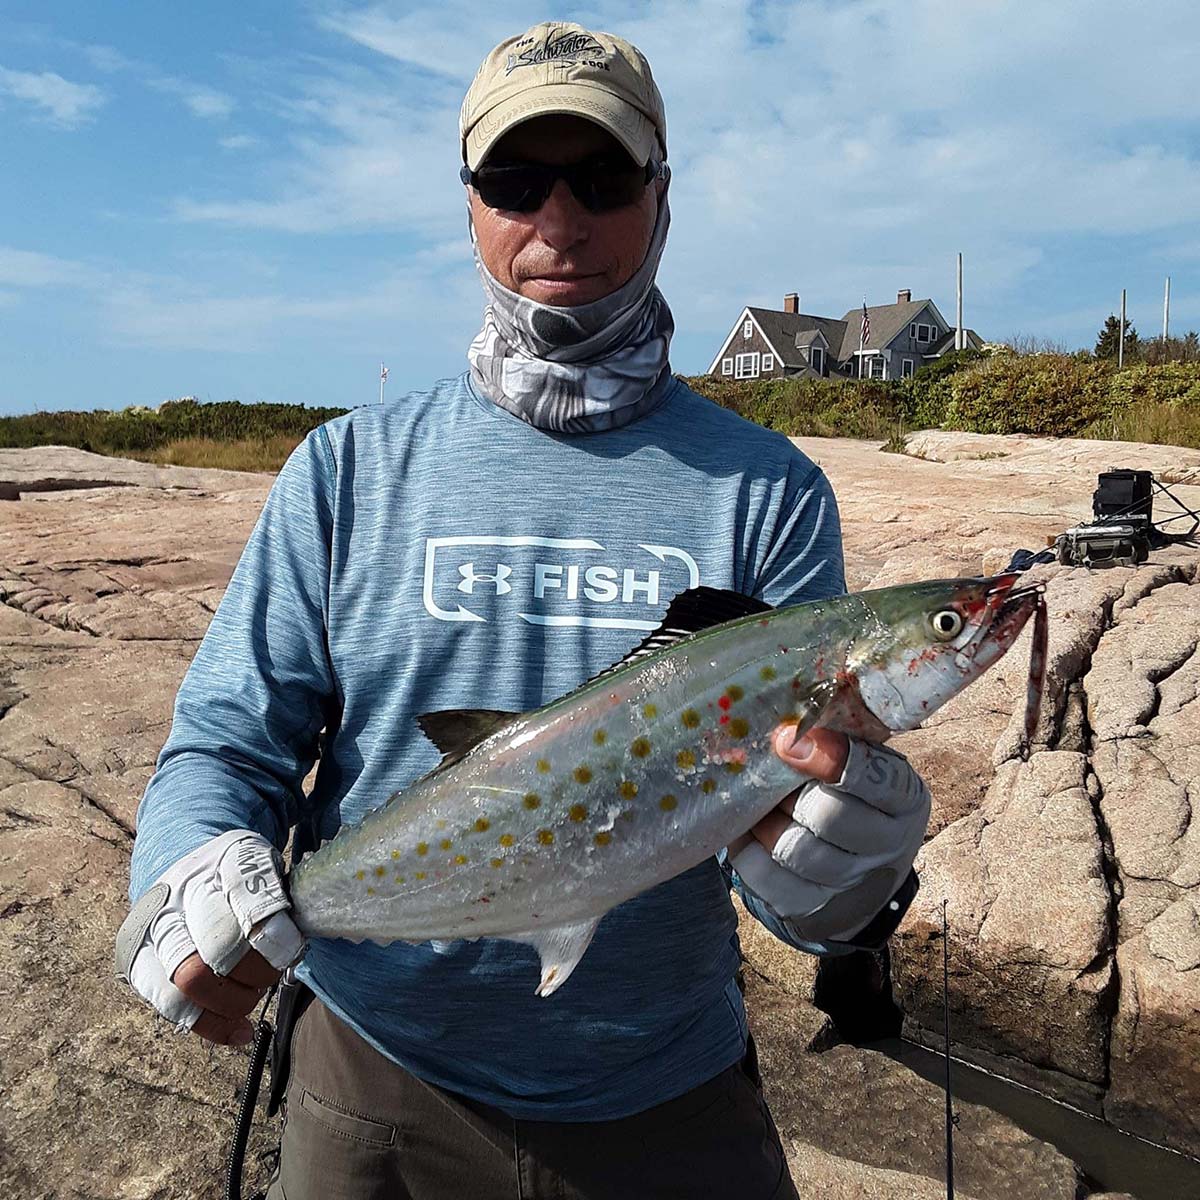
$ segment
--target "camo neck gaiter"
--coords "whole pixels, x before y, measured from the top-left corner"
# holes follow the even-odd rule
[[[675,325],[668,305],[654,283],[669,225],[668,180],[659,201],[657,217],[646,259],[632,278],[613,294],[582,306],[549,306],[527,299],[501,285],[483,263],[469,216],[475,261],[487,298],[482,329],[467,351],[472,377],[479,390],[494,403],[541,430],[572,433],[603,431],[624,426],[657,405],[671,379],[667,350]]]

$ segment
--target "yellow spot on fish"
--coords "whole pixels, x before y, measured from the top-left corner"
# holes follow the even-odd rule
[[[598,832],[594,838],[595,844],[599,846],[609,845],[612,839],[610,833],[606,832]]]
[[[428,844],[424,842],[417,843],[416,852],[419,856],[425,856],[428,852]]]
[[[439,830],[446,829],[447,823],[444,819],[440,819],[435,822],[435,828]]]
[[[656,718],[658,714],[657,706],[652,703],[648,703],[643,708],[643,714],[645,718],[650,719]]]
[[[588,817],[588,811],[586,807],[580,804],[575,804],[569,811],[569,816],[572,821],[577,822],[582,822]]]
[[[601,729],[597,729],[593,735],[593,740],[595,744],[599,746],[604,745],[607,740],[607,734],[605,730]]]
[[[474,827],[477,832],[486,832],[490,826],[490,822],[487,818],[481,817],[474,822]]]
[[[736,717],[731,719],[728,725],[728,732],[735,738],[744,738],[749,731],[749,725],[748,721],[740,717]]]
[[[457,854],[453,860],[456,865],[462,865],[466,864],[468,860],[466,855],[461,854]]]
[[[448,838],[440,840],[439,845],[440,849],[447,852],[452,846],[452,840]]]
[[[356,879],[362,881],[365,877],[365,872],[362,870],[358,870],[355,874]]]
[[[701,722],[700,714],[695,710],[690,708],[683,711],[681,718],[682,724],[687,728],[692,729],[697,728]]]
[[[715,790],[717,785],[714,780],[706,778],[701,785],[701,790],[706,794],[710,794]]]
[[[744,770],[744,764],[736,761],[729,761],[725,763],[725,770],[730,774],[736,775],[742,773]]]
[[[397,884],[404,884],[406,881],[404,876],[398,875],[394,877],[394,882]]]
[[[391,851],[391,856],[393,860],[398,860],[400,857],[400,851],[396,849]]]
[[[651,744],[647,738],[639,737],[634,740],[630,748],[631,752],[635,757],[644,758],[650,754],[651,750]]]
[[[677,806],[677,801],[675,796],[671,795],[665,795],[660,800],[659,805],[662,810],[668,812],[674,810]]]
[[[726,690],[726,694],[730,700],[735,702],[743,698],[744,694],[744,690],[739,685],[730,685]]]
[[[423,880],[427,877],[425,872],[415,872],[415,878],[419,881]]]
[[[524,807],[529,810],[533,810],[539,807],[541,802],[540,798],[536,793],[530,792],[525,795],[523,799]]]
[[[685,749],[678,752],[676,759],[677,766],[682,769],[691,769],[695,767],[696,763],[696,757],[694,751]]]
[[[540,759],[536,763],[536,768],[539,773],[549,773],[551,769],[551,766],[548,760]]]
[[[573,775],[576,781],[581,784],[585,784],[589,783],[592,777],[592,771],[585,765],[581,765],[574,770]]]
[[[376,894],[375,888],[371,887],[367,887],[367,895],[372,896]]]
[[[623,780],[618,789],[621,796],[626,799],[633,799],[638,793],[638,785],[634,782],[630,780]]]
[[[537,834],[537,840],[542,845],[551,845],[554,841],[554,835],[552,831],[548,829],[540,829]]]
[[[495,857],[490,860],[490,865],[494,868],[501,868],[504,864],[504,860],[501,858]]]
[[[499,836],[499,844],[503,847],[511,847],[514,843],[513,835],[506,833]]]
[[[385,868],[382,866],[378,866],[380,867],[375,868],[374,874],[378,877],[383,877],[385,873]]]
[[[777,677],[777,673],[774,667],[765,664],[760,670],[760,678],[764,681],[772,681]]]

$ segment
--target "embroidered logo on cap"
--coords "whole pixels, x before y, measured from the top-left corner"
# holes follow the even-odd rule
[[[570,31],[553,38],[548,35],[544,41],[530,38],[517,42],[514,48],[516,52],[508,55],[506,67],[506,76],[521,67],[532,66],[551,62],[564,61],[577,64],[582,63],[601,69],[608,70],[608,54],[589,32]]]

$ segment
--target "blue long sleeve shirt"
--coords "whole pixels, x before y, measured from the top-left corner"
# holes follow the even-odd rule
[[[130,895],[138,897],[167,867],[214,835],[236,827],[256,829],[282,849],[293,826],[302,826],[311,845],[325,840],[436,765],[440,755],[416,727],[419,713],[449,708],[532,709],[568,692],[630,651],[658,621],[672,595],[697,584],[736,590],[778,605],[844,592],[841,538],[834,496],[822,472],[785,438],[747,422],[673,381],[658,407],[618,430],[562,436],[535,429],[479,396],[465,376],[382,406],[360,409],[314,430],[282,469],[177,697],[173,726],[139,810]],[[598,1120],[622,1117],[678,1095],[735,1062],[743,1052],[747,1026],[735,975],[740,955],[727,878],[715,857],[611,911],[567,985],[545,1000],[533,995],[539,972],[533,948],[494,938],[434,946],[314,940],[299,973],[329,1007],[386,1055],[431,1082],[533,1120]],[[752,900],[754,914],[794,945],[784,925]],[[315,784],[306,796],[301,783],[317,761]]]

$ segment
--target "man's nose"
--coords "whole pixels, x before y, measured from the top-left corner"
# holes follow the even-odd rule
[[[590,214],[573,194],[565,180],[558,178],[545,202],[535,215],[535,222],[540,239],[557,251],[564,252],[588,238]]]

